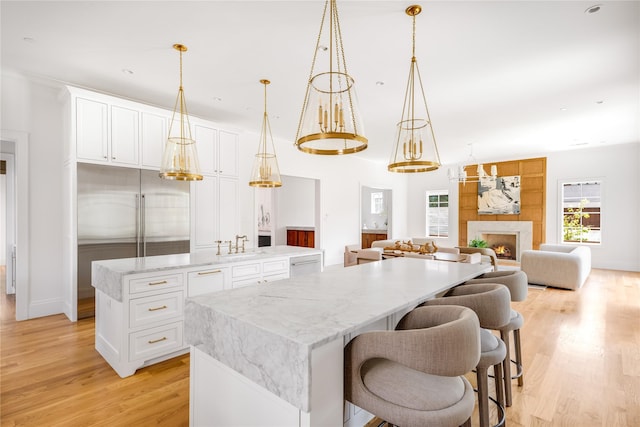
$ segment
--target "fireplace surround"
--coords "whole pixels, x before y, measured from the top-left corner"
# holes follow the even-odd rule
[[[522,251],[532,249],[533,225],[533,221],[467,221],[467,235],[469,239],[480,238],[488,242],[488,246],[503,245],[510,246],[511,258],[519,262]]]

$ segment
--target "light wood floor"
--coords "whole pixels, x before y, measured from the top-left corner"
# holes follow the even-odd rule
[[[513,304],[526,317],[522,334],[526,384],[520,389],[514,384],[514,405],[507,410],[507,426],[640,427],[640,273],[594,270],[585,286],[577,292],[554,289],[531,289],[527,301]],[[121,379],[94,350],[94,318],[71,323],[62,315],[16,322],[12,298],[3,293],[0,299],[0,393],[0,426],[129,426],[154,425],[177,426],[188,425],[189,356],[185,355],[139,371],[132,377]]]

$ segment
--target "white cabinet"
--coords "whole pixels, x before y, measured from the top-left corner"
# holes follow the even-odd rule
[[[139,142],[139,112],[128,108],[124,108],[116,106],[111,106],[111,129],[110,160],[113,165],[120,165],[138,166]]]
[[[185,287],[184,272],[166,274],[152,274],[125,276],[122,285],[122,302],[112,298],[100,290],[96,290],[95,346],[98,351],[122,378],[133,375],[137,369],[184,353],[188,351],[183,341],[183,330]]]
[[[108,103],[78,97],[76,101],[76,147],[77,159],[117,165],[138,166],[139,137],[139,114],[137,110],[110,105]]]
[[[237,177],[239,170],[238,162],[239,142],[239,138],[237,134],[222,130],[219,132],[218,165],[218,172],[220,175]]]
[[[192,212],[191,245],[192,251],[217,248],[217,241],[235,241],[235,237],[239,232],[239,192],[238,169],[238,135],[234,133],[217,129],[202,122],[197,122],[193,125],[203,180],[191,184],[191,208]]]
[[[162,157],[167,137],[168,129],[168,117],[153,113],[141,112],[140,116],[141,126],[141,160],[140,167],[159,170],[161,165]]]
[[[191,272],[188,273],[188,287],[187,296],[190,297],[203,294],[222,290],[229,287],[229,267],[214,267]]]
[[[237,177],[239,168],[238,166],[239,136],[235,133],[216,129],[212,127],[201,124],[194,124],[194,137],[196,141],[197,148],[202,174],[207,175],[219,175],[231,177]]]
[[[76,100],[75,107],[76,115],[75,119],[76,131],[76,141],[77,155],[78,159],[89,160],[104,162],[108,162],[108,104],[79,97]]]
[[[259,284],[263,284],[284,279],[289,278],[289,257],[276,258],[260,261],[243,263],[236,265],[232,265],[231,282],[232,289],[250,285]]]

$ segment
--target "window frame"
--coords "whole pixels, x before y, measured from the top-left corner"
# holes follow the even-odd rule
[[[591,178],[569,179],[558,180],[558,191],[558,243],[565,245],[577,245],[600,246],[603,244],[603,220],[604,216],[603,214],[605,186],[605,182],[603,178],[599,177],[595,177]],[[587,184],[595,184],[596,183],[600,185],[599,197],[599,208],[598,215],[600,216],[599,225],[599,241],[594,241],[582,240],[582,238],[578,241],[565,241],[564,236],[565,195],[565,185],[578,184],[582,185]]]
[[[440,190],[427,190],[425,193],[425,233],[426,237],[434,239],[447,239],[451,237],[450,222],[450,205],[451,207],[450,191],[446,189],[442,189]],[[430,223],[429,219],[430,213],[430,196],[438,196],[438,208],[444,208],[441,204],[440,196],[447,196],[446,217],[446,225],[436,224],[437,229],[439,234],[442,227],[446,227],[446,235],[430,235]]]

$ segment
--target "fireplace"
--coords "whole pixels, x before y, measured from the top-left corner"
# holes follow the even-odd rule
[[[505,233],[496,234],[492,233],[482,233],[481,238],[487,242],[488,246],[494,250],[498,258],[510,260],[515,260],[519,259],[518,248],[517,234]]]
[[[488,247],[494,248],[499,258],[508,259],[519,261],[522,251],[532,249],[533,224],[532,221],[467,221],[467,236],[469,240],[476,238],[480,238],[488,242]],[[495,248],[498,248],[501,253],[500,256]]]

